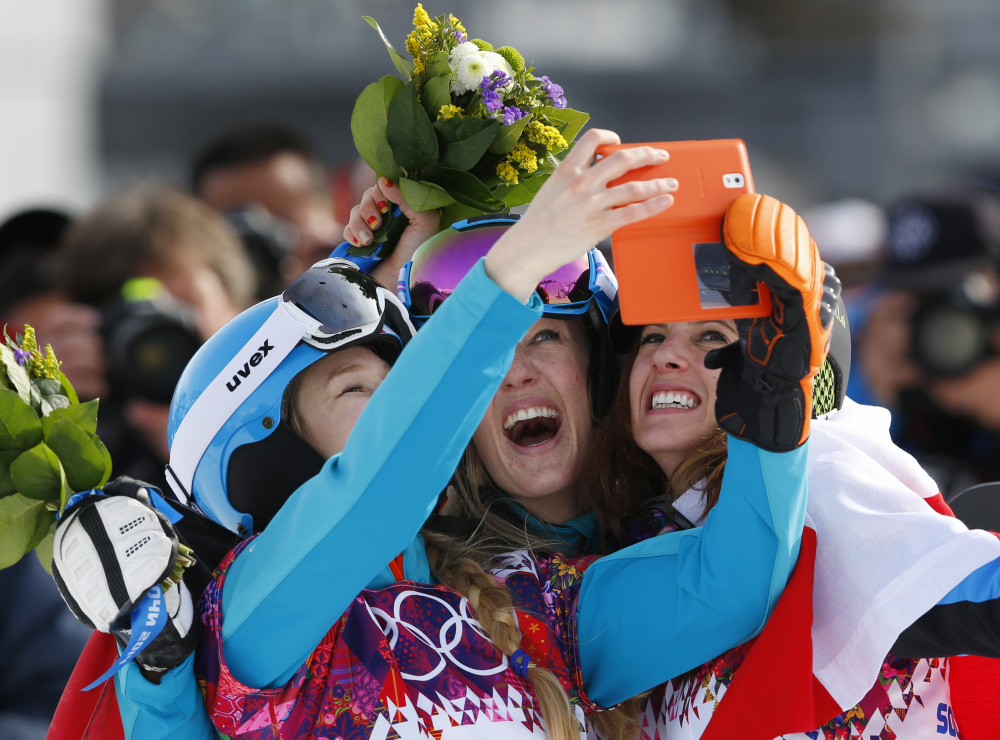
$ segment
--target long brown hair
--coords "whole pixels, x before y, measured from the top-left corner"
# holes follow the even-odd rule
[[[701,480],[706,512],[718,502],[727,454],[725,434],[719,429],[691,453],[668,478],[651,456],[639,448],[634,438],[631,420],[630,377],[639,349],[638,333],[624,362],[617,394],[610,414],[596,436],[595,453],[589,459],[584,491],[604,530],[618,545],[623,545],[623,523],[649,505],[659,501],[670,503]]]

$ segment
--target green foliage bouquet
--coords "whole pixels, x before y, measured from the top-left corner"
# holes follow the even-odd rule
[[[71,385],[63,373],[50,345],[42,352],[38,349],[33,328],[25,325],[25,332],[12,341],[4,331],[4,342],[0,343],[0,569],[12,565],[33,548],[45,568],[50,570],[53,536],[57,512],[61,512],[71,494],[102,486],[108,480],[111,470],[111,455],[96,434],[97,400],[80,403]]]
[[[431,18],[420,3],[414,11],[413,28],[405,43],[410,60],[394,48],[373,18],[364,18],[380,35],[402,77],[387,76],[367,86],[357,99],[351,122],[355,146],[362,157],[379,175],[398,183],[409,205],[418,211],[441,208],[444,224],[483,213],[499,213],[529,202],[590,117],[567,107],[562,88],[543,76],[535,76],[518,51],[509,45],[497,48],[479,38],[469,39],[461,21],[453,15]],[[387,218],[369,250],[354,247],[355,254],[367,254],[378,248],[392,224]]]

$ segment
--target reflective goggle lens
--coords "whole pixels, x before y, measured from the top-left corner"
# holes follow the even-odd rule
[[[382,314],[377,297],[377,284],[368,276],[337,261],[325,260],[313,266],[290,284],[283,294],[283,299],[293,303],[321,323],[319,332],[333,339],[345,332],[357,333],[364,328],[380,321]]]
[[[420,247],[415,253],[409,270],[408,291],[410,314],[416,317],[429,317],[450,294],[461,280],[507,229],[508,225],[485,225],[461,231],[452,229],[442,233]],[[585,255],[553,272],[539,283],[536,291],[547,306],[567,306],[588,301],[591,297],[589,258]]]

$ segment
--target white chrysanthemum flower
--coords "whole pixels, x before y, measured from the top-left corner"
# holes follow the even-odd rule
[[[479,53],[479,47],[471,41],[466,41],[455,46],[452,50],[449,56],[449,63],[452,68],[456,68],[460,60],[469,53]]]
[[[481,52],[482,55],[487,62],[495,68],[493,69],[504,71],[512,83],[514,74],[513,69],[504,57],[495,52]]]
[[[465,54],[459,62],[451,83],[451,91],[458,94],[476,89],[484,77],[492,74],[495,69],[479,52]]]

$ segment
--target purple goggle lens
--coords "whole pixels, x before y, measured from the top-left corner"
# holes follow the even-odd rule
[[[410,264],[406,284],[401,287],[407,298],[411,315],[415,317],[429,317],[452,292],[461,280],[508,228],[507,224],[479,226],[462,231],[450,230],[441,234],[419,248]],[[536,291],[546,305],[551,307],[585,305],[592,297],[590,286],[590,261],[585,255],[551,273],[540,282]]]

